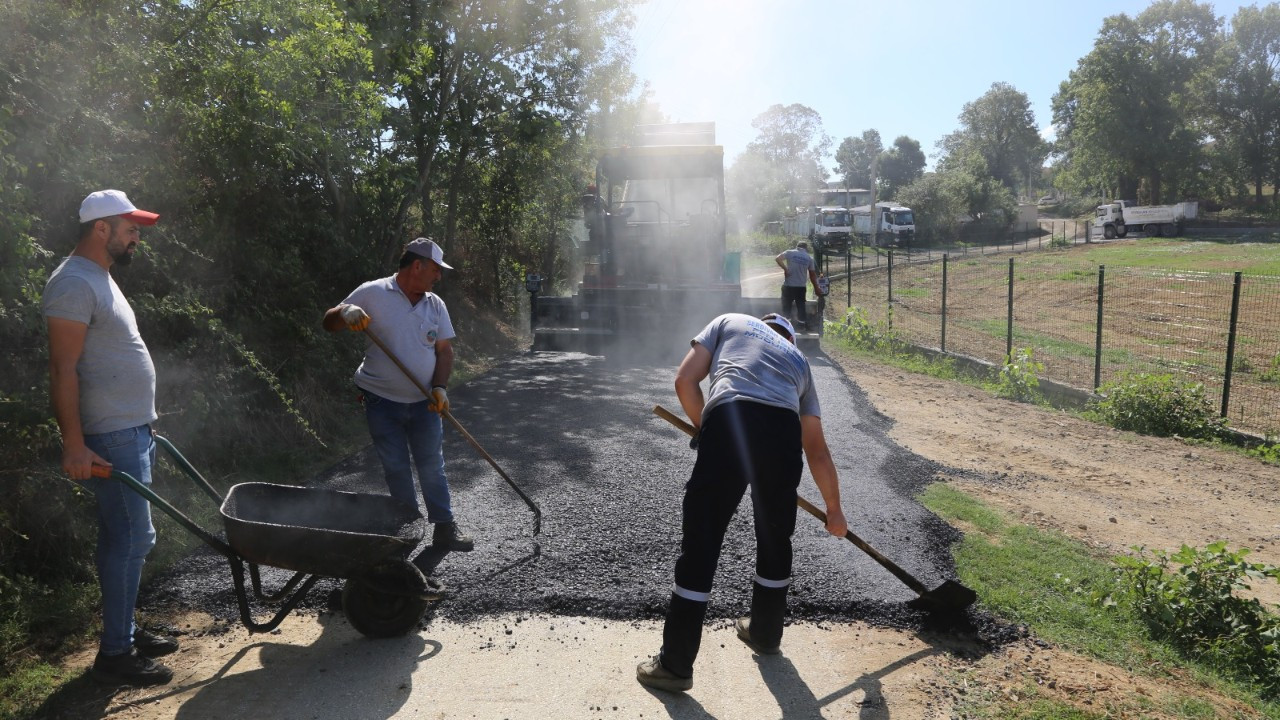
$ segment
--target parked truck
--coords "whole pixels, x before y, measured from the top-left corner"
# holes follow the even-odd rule
[[[1105,238],[1109,239],[1125,237],[1130,231],[1143,232],[1149,236],[1173,236],[1182,234],[1187,220],[1196,218],[1199,203],[1192,201],[1168,205],[1150,206],[1139,206],[1129,201],[1118,201],[1098,206],[1093,224],[1094,228],[1101,229]]]
[[[849,247],[852,235],[852,214],[847,207],[824,206],[807,208],[803,210],[803,235],[807,236],[814,252],[818,254],[843,255]]]
[[[868,205],[853,207],[853,235],[866,242],[870,242],[873,226],[875,230],[875,242],[877,246],[902,246],[914,239],[915,231],[914,215],[912,209],[889,201],[875,203],[874,209]]]

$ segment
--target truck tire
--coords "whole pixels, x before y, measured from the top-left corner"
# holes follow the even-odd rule
[[[1116,237],[1120,238],[1124,238],[1127,234],[1128,229],[1126,225],[1122,223],[1115,225],[1115,231]]]
[[[1114,239],[1117,235],[1116,230],[1114,225],[1109,224],[1104,226],[1104,238],[1109,239]]]
[[[1177,228],[1175,224],[1171,223],[1165,223],[1160,225],[1160,235],[1163,237],[1172,237],[1177,235]]]

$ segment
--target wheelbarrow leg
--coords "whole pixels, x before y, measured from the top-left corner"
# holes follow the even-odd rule
[[[285,602],[271,620],[265,623],[257,623],[251,615],[244,580],[244,569],[242,560],[238,557],[233,557],[228,559],[231,567],[240,614],[242,622],[251,633],[258,633],[269,632],[277,628],[283,620],[301,600],[309,590],[320,577],[312,574]]]

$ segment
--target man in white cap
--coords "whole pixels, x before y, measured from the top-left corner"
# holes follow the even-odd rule
[[[156,224],[158,214],[137,209],[120,190],[101,190],[87,196],[80,207],[80,236],[74,251],[52,272],[41,302],[48,329],[50,353],[50,395],[63,442],[62,467],[73,479],[86,482],[95,494],[99,527],[96,561],[102,598],[103,626],[99,651],[91,671],[94,678],[115,684],[150,685],[169,683],[173,672],[151,659],[177,650],[175,639],[150,633],[133,622],[142,567],[156,537],[147,500],[116,479],[91,477],[94,464],[126,473],[148,486],[156,451],[151,424],[157,419],[155,404],[156,373],[149,352],[138,331],[134,313],[109,271],[113,265],[129,265],[139,245],[140,227]]]
[[[326,312],[322,323],[326,330],[372,331],[421,384],[431,388],[431,397],[424,398],[420,389],[378,345],[368,342],[364,358],[353,378],[360,389],[371,435],[391,496],[417,507],[418,501],[412,473],[416,469],[429,523],[434,523],[433,548],[449,550],[472,551],[474,542],[460,531],[453,514],[442,449],[442,413],[450,409],[447,391],[454,356],[451,340],[456,336],[444,301],[430,291],[448,268],[439,245],[428,238],[417,238],[405,246],[396,275],[364,283],[339,304]]]
[[[838,477],[824,437],[817,394],[807,358],[795,347],[795,331],[785,316],[771,314],[759,319],[743,314],[725,314],[714,319],[691,341],[691,348],[676,372],[675,389],[683,409],[698,432],[692,443],[698,454],[683,499],[682,540],[660,653],[637,667],[637,681],[647,686],[670,691],[685,691],[692,687],[693,666],[699,649],[703,624],[724,535],[746,489],[750,486],[757,543],[757,560],[749,617],[737,619],[735,626],[739,639],[760,655],[779,653],[792,567],[791,537],[795,527],[797,490],[805,458],[826,506],[827,530],[840,538],[848,528],[840,503]],[[709,395],[704,399],[700,382],[710,375]]]

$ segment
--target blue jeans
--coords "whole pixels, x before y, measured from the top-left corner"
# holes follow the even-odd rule
[[[402,403],[387,399],[368,391],[363,391],[366,416],[373,444],[383,466],[385,480],[392,497],[417,507],[417,493],[413,480],[413,469],[417,470],[418,479],[430,523],[453,522],[449,489],[446,478],[442,448],[442,415],[428,410],[428,400],[411,403]]]
[[[104,655],[117,655],[129,652],[133,645],[134,614],[143,564],[156,539],[149,502],[123,482],[110,478],[93,478],[88,481],[97,499],[98,535],[96,561],[102,598],[103,628],[99,651]],[[149,424],[122,430],[85,436],[86,446],[112,464],[113,469],[127,473],[146,486],[151,485],[151,468],[155,460],[156,447]]]

